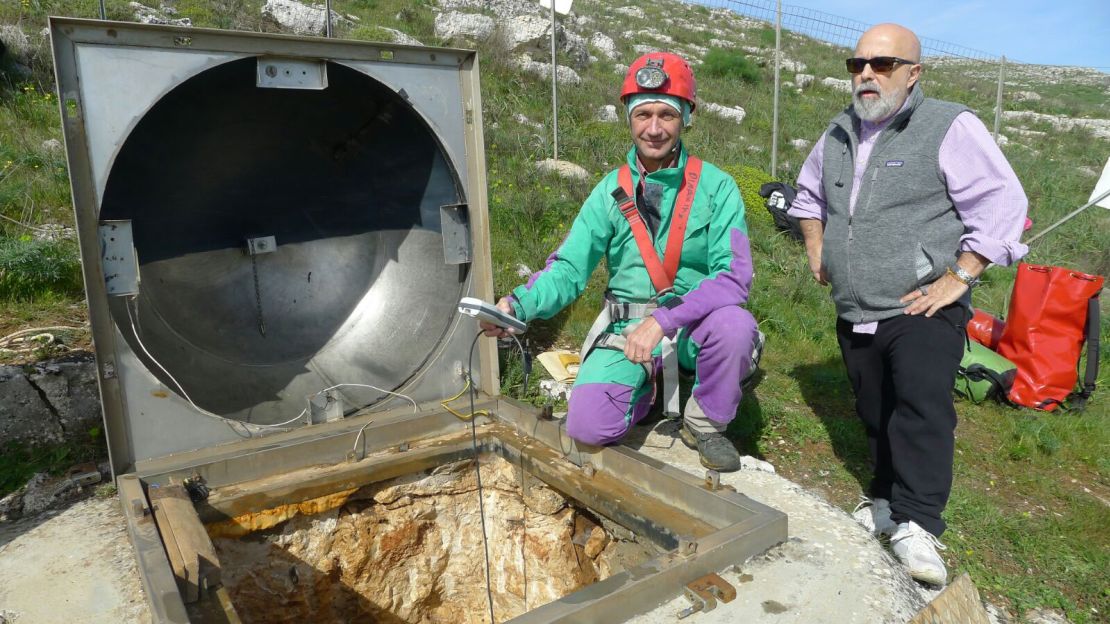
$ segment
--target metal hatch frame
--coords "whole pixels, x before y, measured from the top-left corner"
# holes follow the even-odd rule
[[[231,59],[261,56],[357,64],[359,70],[396,89],[394,85],[359,68],[374,67],[396,78],[426,68],[433,71],[456,70],[459,102],[438,103],[453,118],[459,127],[445,153],[462,180],[471,234],[471,258],[468,294],[489,300],[495,296],[491,269],[485,157],[477,55],[474,51],[389,44],[56,17],[49,18],[61,115],[97,368],[97,374],[111,465],[115,475],[134,471],[137,462],[208,446],[241,443],[234,432],[197,418],[195,431],[187,426],[184,435],[168,434],[171,446],[152,452],[143,451],[151,436],[141,439],[131,433],[133,425],[168,413],[179,419],[197,415],[172,391],[167,399],[152,401],[148,393],[126,393],[120,374],[128,370],[148,371],[120,334],[109,311],[104,258],[98,235],[104,179],[124,138],[144,111],[136,111],[133,121],[114,120],[117,145],[98,145],[90,135],[104,136],[103,119],[89,119],[89,105],[105,111],[105,103],[86,101],[88,85],[79,74],[80,53],[107,49],[140,50],[146,54],[174,52],[198,57],[206,53]],[[430,362],[400,388],[400,392],[423,383],[439,384],[436,393],[459,382],[455,369],[466,354],[459,345],[469,343],[469,336],[462,337],[455,323]],[[496,345],[491,339],[480,343],[478,367],[474,373],[481,391],[489,397],[499,393]],[[275,431],[255,427],[251,435],[268,436]],[[179,84],[190,76],[176,76],[166,79]],[[427,121],[426,114],[414,105],[416,112]],[[148,373],[153,389],[157,380]]]
[[[538,479],[589,508],[661,546],[666,553],[513,618],[507,624],[607,624],[645,613],[681,594],[686,584],[749,559],[788,539],[788,516],[714,481],[709,473],[703,480],[624,446],[596,447],[576,443],[566,435],[564,422],[541,418],[535,409],[509,399],[486,397],[474,406],[491,414],[476,417],[477,454],[494,454],[522,467],[521,480]],[[356,415],[345,420],[228,447],[207,449],[153,461],[118,479],[119,494],[144,585],[156,622],[186,624],[193,613],[236,615],[226,595],[214,590],[187,609],[166,554],[147,489],[201,477],[213,494],[195,506],[197,520],[208,523],[296,503],[414,473],[426,472],[442,464],[476,457],[469,425],[434,403],[422,406],[419,415],[403,410]],[[353,453],[351,442],[363,442]]]

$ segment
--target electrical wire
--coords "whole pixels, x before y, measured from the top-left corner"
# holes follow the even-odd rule
[[[486,579],[486,590],[491,624],[496,624],[491,587],[491,581],[487,531],[484,510],[484,506],[478,449],[476,434],[476,421],[474,417],[475,389],[473,385],[468,383],[471,416],[470,421],[472,437],[472,446],[474,453],[475,468],[477,480],[477,490],[482,531]],[[469,380],[475,346],[483,335],[484,331],[479,331],[475,336],[470,347],[468,358],[467,376]]]
[[[130,304],[134,302],[137,308],[137,295],[132,295],[125,300],[124,304],[127,312],[131,330],[139,347],[149,360],[171,380],[181,395],[189,404],[195,410],[203,415],[221,420],[238,435],[249,438],[253,437],[253,433],[245,424],[211,412],[202,408],[195,403],[184,389],[182,385],[148,350],[140,337],[135,318]],[[358,387],[369,388],[396,397],[402,398],[408,401],[413,405],[414,413],[419,412],[419,406],[410,396],[380,388],[371,384],[357,383],[338,383],[308,396],[313,397],[343,387]],[[288,420],[279,423],[261,424],[251,423],[251,427],[264,428],[277,428],[286,427],[304,417],[310,409],[306,407],[296,416]],[[233,422],[244,428],[241,432],[232,423]],[[358,437],[355,444],[357,448]],[[360,429],[359,436],[363,433]]]
[[[181,395],[195,410],[203,415],[221,420],[235,433],[241,437],[249,438],[253,437],[253,433],[241,423],[237,423],[244,428],[241,432],[231,423],[236,422],[208,411],[198,406],[189,396],[181,384],[172,375],[148,350],[143,342],[137,329],[135,318],[131,309],[132,302],[137,306],[137,295],[131,295],[124,302],[133,335],[142,352],[176,385]]]

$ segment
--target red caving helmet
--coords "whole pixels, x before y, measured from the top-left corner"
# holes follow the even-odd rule
[[[681,98],[690,103],[692,113],[696,106],[696,82],[691,68],[688,62],[677,54],[665,52],[650,52],[640,57],[630,65],[623,82],[620,98],[623,103],[629,95],[643,93],[653,93],[671,95]]]

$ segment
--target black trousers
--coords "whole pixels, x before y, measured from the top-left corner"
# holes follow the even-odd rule
[[[856,410],[865,427],[869,442],[873,475],[869,490],[872,497],[891,501],[892,519],[899,523],[912,520],[937,537],[943,533],[946,523],[940,518],[951,492],[954,437],[957,417],[953,402],[955,375],[963,354],[966,337],[967,308],[958,303],[939,310],[933,317],[902,315],[881,321],[874,335],[853,333],[851,323],[837,319],[838,339],[856,401]]]

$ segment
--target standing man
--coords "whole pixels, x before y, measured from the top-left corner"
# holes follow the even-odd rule
[[[946,569],[937,551],[945,524],[941,517],[951,490],[956,416],[952,396],[955,373],[962,356],[972,288],[989,262],[1008,266],[1028,251],[1019,241],[1028,202],[1016,176],[980,120],[963,105],[925,98],[921,86],[920,44],[913,32],[899,25],[883,24],[864,32],[847,64],[853,86],[852,105],[834,119],[805,162],[798,179],[799,193],[789,212],[801,220],[810,269],[820,285],[830,284],[837,311],[837,336],[856,401],[856,411],[866,427],[873,473],[868,500],[852,515],[876,536],[889,535],[893,552],[916,580],[941,585],[946,582]]]
[[[740,306],[746,302],[753,274],[742,199],[735,181],[716,167],[689,154],[680,139],[696,105],[696,84],[689,64],[676,54],[655,52],[644,55],[629,67],[620,95],[630,124],[632,144],[623,166],[606,175],[587,198],[562,245],[549,257],[546,267],[498,302],[498,308],[524,321],[550,318],[579,297],[598,262],[605,257],[609,275],[605,306],[583,348],[583,362],[573,387],[566,423],[567,435],[588,445],[616,444],[648,411],[654,399],[655,374],[663,372],[665,412],[678,417],[678,367],[696,373],[692,394],[683,411],[682,440],[698,451],[702,465],[726,472],[740,468],[740,454],[722,432],[735,416],[741,395],[740,382],[750,366],[757,330],[753,316]],[[506,332],[484,323],[487,335],[498,336]]]

